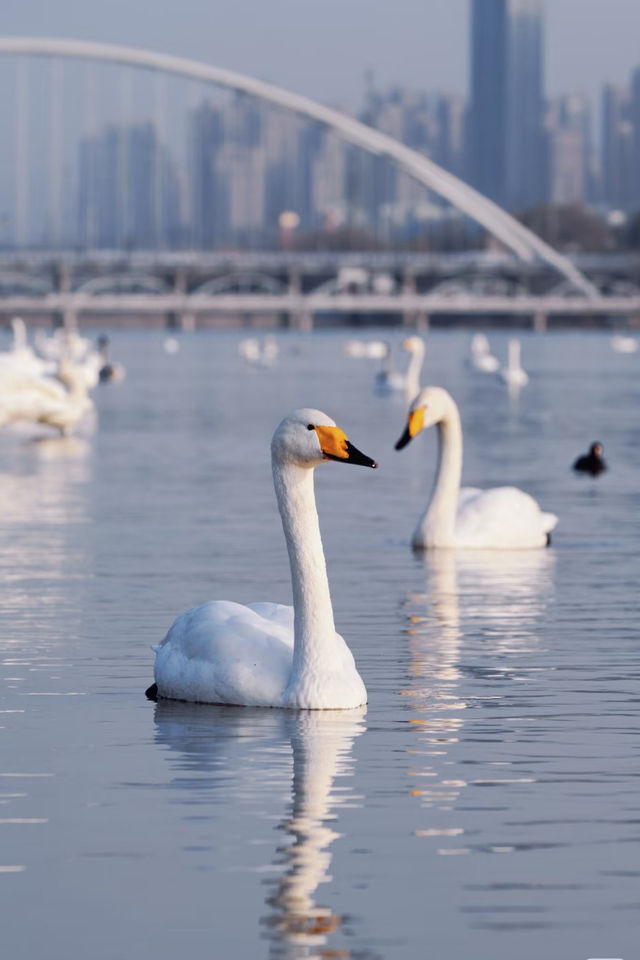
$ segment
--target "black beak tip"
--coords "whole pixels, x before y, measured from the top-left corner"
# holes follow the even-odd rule
[[[412,438],[407,427],[402,435],[395,445],[395,450],[398,451],[404,448],[409,443]]]
[[[378,469],[378,463],[363,453],[347,440],[346,449],[347,454],[346,458],[334,456],[330,454],[324,454],[326,459],[336,460],[339,462],[354,464],[369,467],[374,469]]]

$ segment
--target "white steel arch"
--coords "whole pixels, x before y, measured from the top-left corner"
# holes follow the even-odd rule
[[[485,228],[521,259],[531,261],[537,258],[554,267],[587,297],[598,297],[598,291],[574,264],[492,201],[418,152],[389,136],[337,111],[304,97],[248,76],[200,62],[137,48],[75,40],[27,37],[0,37],[0,54],[43,55],[98,60],[164,72],[240,91],[289,110],[328,126],[348,142],[376,155],[391,159],[416,180],[452,204]]]

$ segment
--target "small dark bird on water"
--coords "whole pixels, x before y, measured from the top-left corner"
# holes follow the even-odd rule
[[[589,453],[578,458],[573,465],[573,470],[588,473],[595,477],[607,469],[607,465],[602,456],[603,452],[603,447],[601,443],[596,442],[591,445]]]

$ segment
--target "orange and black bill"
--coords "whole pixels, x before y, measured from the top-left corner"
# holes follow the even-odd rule
[[[324,458],[339,462],[355,464],[375,468],[379,467],[377,462],[368,457],[351,444],[342,430],[338,427],[316,426],[315,429],[319,439]]]
[[[407,425],[402,435],[395,445],[395,450],[401,450],[423,429],[424,423],[424,409],[420,407],[409,414]]]

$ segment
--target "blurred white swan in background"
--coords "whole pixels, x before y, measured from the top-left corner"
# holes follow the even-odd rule
[[[36,335],[36,346],[40,355],[58,364],[65,360],[74,367],[76,381],[82,379],[86,390],[93,390],[101,380],[101,370],[108,365],[108,338],[103,337],[99,338],[99,349],[95,349],[91,340],[81,337],[74,327],[60,327],[50,337],[40,330]],[[107,345],[107,353],[103,345],[105,340]],[[124,376],[124,367],[121,372]]]
[[[387,353],[388,345],[382,341],[366,341],[351,339],[344,346],[344,354],[349,357],[357,359],[382,359]]]
[[[403,349],[411,355],[408,366],[404,373],[395,370],[392,365],[391,358],[391,349],[389,344],[385,344],[386,350],[382,360],[382,368],[377,374],[375,380],[375,388],[377,393],[385,395],[397,392],[405,392],[409,400],[415,396],[420,387],[420,375],[424,361],[425,349],[424,341],[419,336],[411,336],[403,341]]]
[[[38,353],[46,359],[58,362],[65,358],[77,363],[82,363],[93,349],[92,341],[79,335],[76,329],[72,327],[59,327],[49,337],[44,331],[40,330],[36,333],[35,342]]]
[[[527,374],[521,366],[521,345],[519,340],[515,339],[510,339],[508,345],[508,359],[507,366],[502,368],[500,372],[500,376],[504,383],[510,388],[516,390],[524,386],[528,383],[529,378]]]
[[[610,342],[611,349],[617,352],[627,354],[637,352],[639,345],[638,340],[634,337],[617,334],[611,337]]]
[[[48,372],[53,372],[55,365],[44,361],[38,357],[28,343],[25,323],[21,317],[13,317],[11,323],[13,334],[13,343],[11,349],[0,353],[0,375],[17,374],[40,376]]]
[[[271,335],[267,335],[261,343],[259,339],[254,337],[244,339],[239,342],[238,347],[238,353],[248,364],[258,366],[272,366],[275,362],[279,354],[279,348],[275,336]]]
[[[439,443],[439,464],[435,491],[413,535],[412,545],[416,549],[444,547],[495,548],[503,549],[539,547],[547,545],[558,519],[554,514],[542,512],[537,502],[528,494],[514,487],[499,487],[484,491],[476,488],[460,488],[462,465],[462,432],[458,408],[448,391],[438,387],[426,387],[412,403],[404,433],[396,445],[396,450],[403,449],[421,430],[437,424]]]
[[[64,437],[95,407],[88,395],[84,371],[75,367],[69,360],[62,360],[56,379],[17,373],[6,375],[0,374],[0,427],[19,422],[39,423],[58,429]]]
[[[172,336],[167,336],[163,341],[163,351],[169,355],[176,355],[180,350],[180,342],[176,337]]]
[[[473,368],[482,372],[493,373],[498,372],[500,366],[498,358],[491,353],[489,341],[484,333],[477,333],[472,336],[471,344],[470,363]]]
[[[163,642],[156,648],[155,681],[147,695],[199,702],[309,709],[333,709],[358,707],[366,702],[366,691],[349,648],[335,629],[313,486],[314,468],[328,460],[377,467],[376,463],[354,448],[334,421],[316,409],[299,409],[284,419],[275,431],[271,447],[274,485],[289,555],[293,593],[293,607],[267,602],[243,605],[230,601],[212,601],[182,614],[174,622]]]

